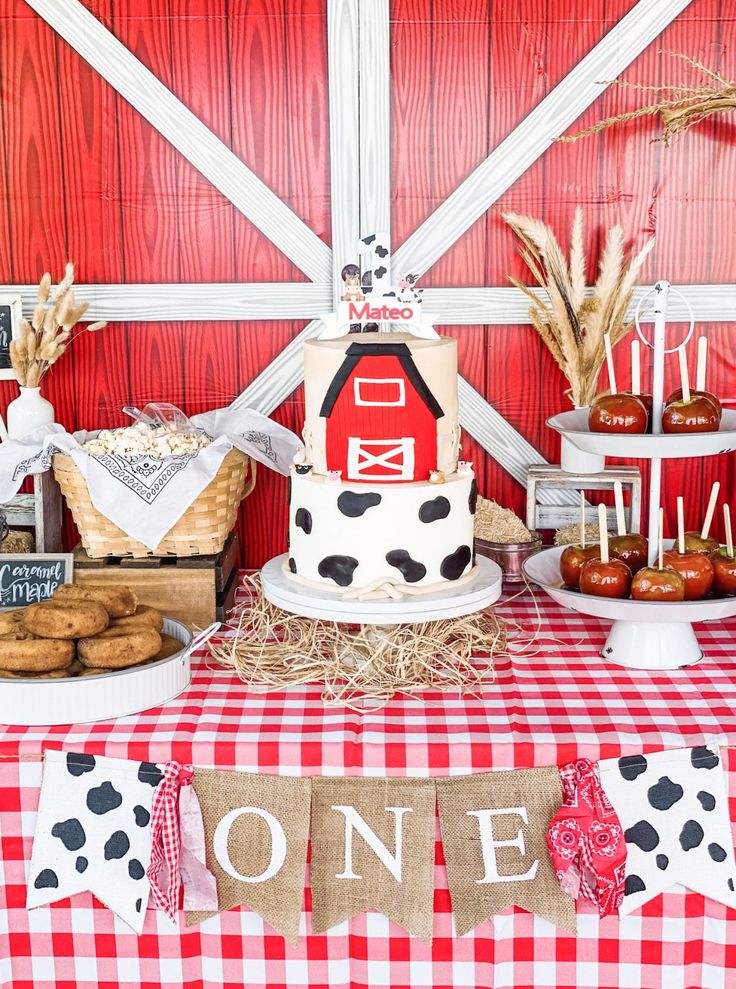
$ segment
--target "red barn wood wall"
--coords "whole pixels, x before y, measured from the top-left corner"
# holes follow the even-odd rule
[[[47,269],[59,274],[67,257],[75,260],[79,282],[303,281],[304,276],[32,11],[23,0],[0,0],[0,282],[33,283]],[[632,0],[396,0],[391,5],[393,233],[399,244],[632,6]],[[330,239],[329,140],[325,1],[316,0],[84,0],[86,6],[328,243]],[[655,233],[658,243],[643,278],[669,277],[675,283],[736,283],[736,125],[721,115],[666,147],[651,141],[658,131],[654,119],[548,150],[424,277],[425,286],[505,285],[509,274],[526,276],[501,212],[508,209],[542,216],[565,239],[576,204],[584,208],[593,278],[603,229],[619,221],[635,247]],[[122,424],[121,406],[169,399],[190,413],[227,404],[271,361],[303,324],[299,322],[176,322],[115,324],[94,337],[82,336],[45,382],[59,420],[72,429]],[[552,461],[560,455],[556,436],[544,427],[545,417],[567,406],[564,380],[529,326],[444,327],[458,340],[461,371],[515,427]],[[734,77],[736,73],[736,0],[696,0],[623,75],[628,82],[646,84],[683,79],[683,68],[658,54],[660,48],[685,52]],[[248,565],[258,565],[285,546],[285,480],[264,471],[239,520]],[[704,493],[716,477],[733,496],[735,473],[733,456],[694,464],[672,463],[664,475],[671,522],[676,492],[688,496],[688,524],[696,524]],[[736,401],[736,329],[725,323],[698,326],[711,339],[711,386],[728,400]],[[522,512],[524,490],[468,436],[464,455],[475,461],[483,492]],[[580,119],[581,125],[638,104],[637,90],[612,87]],[[274,415],[298,431],[304,408],[299,390]],[[0,412],[14,395],[14,385],[0,381]],[[74,541],[73,524],[67,523],[66,541]]]

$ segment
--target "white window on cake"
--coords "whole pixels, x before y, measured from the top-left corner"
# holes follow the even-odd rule
[[[351,480],[396,480],[409,481],[414,479],[414,469],[415,461],[413,437],[392,439],[366,440],[356,437],[348,437],[347,477]]]
[[[405,383],[403,378],[367,378],[355,377],[354,382],[354,401],[356,406],[374,406],[401,407],[405,406]]]

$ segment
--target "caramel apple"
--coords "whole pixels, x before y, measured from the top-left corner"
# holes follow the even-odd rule
[[[638,434],[646,433],[648,424],[648,416],[645,406],[639,397],[632,394],[621,393],[597,397],[590,407],[588,419],[588,427],[591,432]]]
[[[608,562],[604,562],[598,557],[585,563],[581,571],[579,585],[581,593],[610,598],[624,598],[628,596],[632,581],[632,575],[630,569],[623,561],[611,558]]]
[[[717,541],[711,537],[705,537],[699,532],[687,532],[685,535],[685,550],[689,552],[696,552],[708,554],[716,552],[720,549],[720,545]]]
[[[722,595],[731,596],[736,595],[736,559],[733,554],[729,555],[727,548],[723,547],[711,555],[711,559],[714,570],[714,577],[713,586],[715,591]]]
[[[684,581],[684,600],[700,600],[708,594],[714,584],[714,566],[710,559],[705,553],[688,551],[681,553],[674,549],[664,553],[663,559],[665,567],[675,570],[681,575]]]
[[[699,395],[691,394],[689,401],[684,398],[667,405],[662,416],[662,428],[664,433],[690,433],[713,432],[718,430],[720,423],[720,417],[708,398]]]
[[[722,405],[719,399],[709,391],[691,390],[691,396],[705,399],[710,403],[717,414],[719,423],[722,412]],[[667,406],[673,403],[682,401],[683,397],[683,391],[681,387],[673,391],[668,397],[664,405]]]
[[[600,553],[600,548],[598,544],[592,544],[587,546],[579,545],[567,545],[560,558],[560,574],[565,585],[571,588],[579,589],[580,575],[583,565],[590,560],[598,557]]]
[[[645,567],[636,573],[631,586],[631,595],[633,599],[643,601],[671,601],[676,602],[685,600],[685,581],[681,574],[670,568]]]
[[[613,558],[620,560],[627,564],[633,575],[648,564],[648,540],[642,535],[633,533],[615,536],[610,539],[610,553]]]

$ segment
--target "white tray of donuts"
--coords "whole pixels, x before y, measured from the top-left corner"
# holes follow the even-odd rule
[[[19,725],[50,725],[100,721],[131,714],[163,703],[180,693],[190,682],[190,653],[199,642],[183,624],[138,601],[136,594],[126,585],[86,585],[62,584],[55,591],[51,599],[20,609],[0,612],[0,723]]]

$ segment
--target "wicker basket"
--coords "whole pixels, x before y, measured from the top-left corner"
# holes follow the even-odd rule
[[[232,449],[224,458],[216,475],[153,550],[129,536],[97,510],[91,502],[86,481],[69,455],[55,454],[53,458],[53,470],[81,536],[82,545],[90,557],[124,556],[137,557],[173,555],[187,557],[219,553],[235,523],[239,504],[254,488],[256,476],[256,463],[237,449]]]

